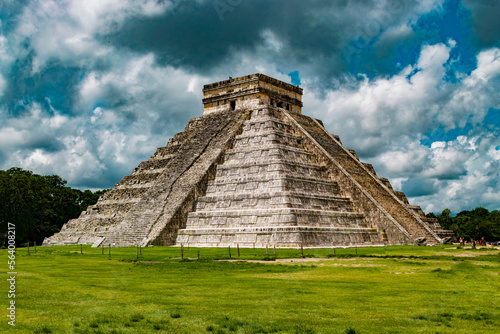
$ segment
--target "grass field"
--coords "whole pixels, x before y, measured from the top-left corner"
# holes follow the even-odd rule
[[[241,249],[238,259],[236,249],[231,249],[232,259],[246,260],[235,262],[217,260],[229,259],[228,249],[184,249],[184,260],[180,259],[181,249],[171,247],[144,248],[136,263],[136,248],[112,248],[110,257],[108,251],[84,246],[82,255],[78,246],[39,247],[28,256],[26,248],[18,248],[16,258],[16,330],[7,324],[7,311],[4,306],[0,331],[20,333],[497,333],[500,326],[500,250],[488,249],[470,250],[447,246],[433,247],[394,246],[385,248],[365,248],[351,249],[321,249],[304,249],[305,260],[300,260],[300,250],[277,250],[277,261],[271,248],[266,259],[266,249]],[[2,305],[8,305],[8,286],[4,278],[1,295]],[[0,250],[1,257],[7,269],[7,250]],[[266,260],[257,263],[247,260]]]

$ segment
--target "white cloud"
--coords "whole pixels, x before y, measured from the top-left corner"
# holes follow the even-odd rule
[[[12,127],[3,127],[5,128],[0,128],[0,143],[1,141],[3,149],[8,149],[8,148],[22,145],[24,141],[23,138],[24,138],[23,131],[20,131]]]
[[[262,32],[262,37],[264,40],[264,45],[268,47],[275,52],[279,52],[282,49],[283,45],[282,41],[271,31],[270,30],[266,30]]]
[[[476,70],[474,70],[471,76],[472,78],[482,80],[488,80],[500,74],[500,49],[496,48],[492,48],[494,49],[487,50],[480,53],[477,58],[477,62],[478,62]]]
[[[54,58],[63,62],[82,67],[87,65],[95,59],[106,55],[113,51],[113,46],[109,45],[104,41],[99,41],[95,36],[117,31],[128,18],[144,16],[149,17],[160,15],[173,7],[170,1],[145,0],[141,1],[129,0],[89,0],[85,1],[73,0],[62,2],[54,0],[34,1],[24,8],[18,22],[20,22],[11,38],[13,44],[21,45],[26,42],[26,37],[30,39],[31,47],[35,52],[33,62],[33,72],[35,73],[41,70],[47,62]],[[17,48],[21,54],[25,52],[24,48]],[[2,42],[0,38],[0,57],[2,48]]]
[[[446,142],[440,141],[436,141],[431,144],[431,149],[441,148],[445,148],[446,146]]]
[[[495,149],[494,147],[490,147],[490,149],[488,151],[488,156],[495,160],[500,160],[500,150]]]

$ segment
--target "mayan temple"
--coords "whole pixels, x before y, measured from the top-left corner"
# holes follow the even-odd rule
[[[335,247],[404,244],[434,245],[454,240],[453,232],[443,230],[436,219],[426,218],[420,206],[410,205],[403,192],[394,191],[388,179],[378,176],[371,165],[360,161],[354,151],[344,147],[338,136],[328,133],[319,120],[302,115],[302,89],[261,74],[253,74],[203,86],[204,112],[202,116],[190,120],[184,131],[171,138],[165,147],[158,148],[148,161],[143,162],[77,218],[66,223],[60,232],[44,240],[44,245],[81,244],[125,246],[146,245],[187,245],[197,247],[225,247],[229,246],[252,247]]]

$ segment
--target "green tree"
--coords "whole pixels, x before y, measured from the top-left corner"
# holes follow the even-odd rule
[[[444,209],[441,214],[436,217],[443,228],[444,229],[450,229],[452,223],[451,210],[447,209]]]
[[[58,232],[69,219],[75,218],[90,205],[95,204],[99,198],[106,190],[92,192],[88,190],[83,191],[65,186],[67,182],[57,175],[42,176],[20,168],[12,168],[5,171],[0,171],[0,234],[4,242],[8,222],[15,224],[16,228],[16,241],[20,243],[36,241],[40,245],[44,238]]]
[[[489,212],[485,207],[477,207],[470,211],[462,211],[452,218],[451,211],[448,209],[443,210],[441,214],[437,215],[436,217],[443,228],[453,230],[458,237],[463,237],[466,239],[471,239],[480,240],[483,236],[486,241],[491,241],[500,240],[500,211],[496,210]]]

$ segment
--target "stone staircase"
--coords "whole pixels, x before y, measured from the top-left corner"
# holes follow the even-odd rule
[[[235,138],[233,147],[225,152],[224,163],[217,166],[215,179],[208,182],[205,195],[197,199],[194,211],[188,214],[186,228],[178,230],[177,245],[183,244],[201,247],[225,246],[256,247],[276,246],[281,247],[323,247],[332,245],[345,246],[373,244],[382,244],[380,237],[375,229],[368,227],[361,214],[353,212],[352,204],[348,198],[340,196],[338,185],[329,179],[324,167],[317,162],[314,154],[304,149],[301,136],[292,133],[290,124],[281,120],[278,111],[270,107],[262,107],[252,111],[251,119],[245,122],[242,133]]]

